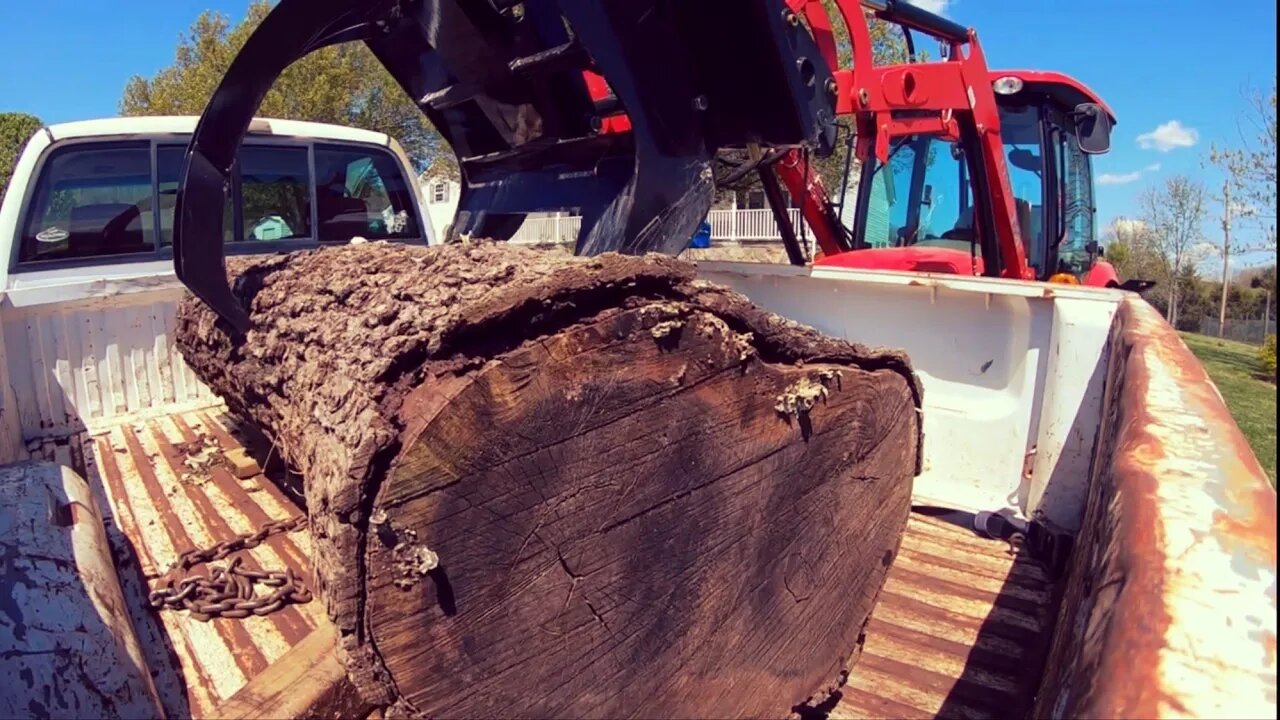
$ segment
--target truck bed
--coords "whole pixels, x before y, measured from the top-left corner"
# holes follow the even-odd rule
[[[297,504],[263,474],[241,481],[213,457],[244,447],[233,419],[218,410],[180,413],[121,425],[96,434],[82,433],[71,441],[46,443],[35,453],[77,468],[107,500],[107,525],[131,612],[163,699],[171,713],[206,718],[255,676],[327,620],[320,601],[290,607],[268,616],[200,622],[181,612],[154,612],[146,607],[146,590],[183,549],[206,546],[255,529],[268,520],[285,520],[300,512]],[[865,646],[837,703],[830,711],[830,718],[1025,717],[1038,683],[1054,615],[1053,588],[1038,565],[1011,551],[1007,543],[980,538],[963,527],[913,511],[900,549],[867,630]],[[306,531],[277,536],[250,552],[254,561],[267,570],[291,568],[310,584],[310,539]]]
[[[869,623],[863,650],[830,718],[1026,718],[1039,682],[1056,613],[1054,590],[1042,568],[1021,553],[1011,553],[1009,543],[981,538],[965,528],[913,511],[898,554]]]
[[[107,529],[133,620],[166,708],[175,716],[207,717],[246,683],[327,620],[320,600],[286,607],[268,616],[201,622],[180,611],[154,612],[147,607],[146,591],[183,550],[202,548],[258,529],[264,522],[286,520],[300,513],[299,506],[261,473],[246,480],[237,479],[220,461],[221,453],[242,448],[241,439],[231,431],[235,424],[217,410],[176,414],[120,425],[97,434],[82,433],[71,441],[46,443],[37,453],[77,468],[106,500]],[[275,536],[250,552],[251,562],[268,571],[290,568],[313,589],[309,563],[311,544],[306,530]]]

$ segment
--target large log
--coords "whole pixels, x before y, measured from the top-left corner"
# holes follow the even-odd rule
[[[189,298],[180,307],[178,338],[186,362],[238,413],[262,426],[304,478],[320,592],[339,631],[349,676],[367,701],[400,713],[455,717],[684,717],[785,716],[801,703],[819,703],[840,684],[903,531],[920,456],[919,387],[904,355],[836,340],[755,308],[741,295],[693,280],[693,266],[670,258],[609,256],[585,259],[489,244],[429,248],[368,244],[232,262],[231,276],[255,326],[244,339],[231,338],[206,307]]]

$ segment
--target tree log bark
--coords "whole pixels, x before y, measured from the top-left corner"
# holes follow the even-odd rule
[[[658,256],[580,258],[488,244],[426,248],[371,244],[233,261],[230,273],[255,325],[245,339],[231,338],[209,310],[190,297],[180,306],[178,340],[186,361],[236,412],[262,426],[304,479],[319,590],[338,629],[349,675],[366,700],[400,713],[452,717],[679,717],[784,716],[803,703],[818,703],[839,686],[899,543],[920,458],[919,386],[904,355],[843,342],[755,308],[741,295],[694,280],[693,265]]]

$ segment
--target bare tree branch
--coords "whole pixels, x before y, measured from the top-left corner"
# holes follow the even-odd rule
[[[1144,220],[1152,233],[1151,240],[1157,251],[1155,256],[1164,276],[1163,280],[1169,297],[1167,316],[1170,323],[1176,325],[1178,316],[1179,284],[1178,279],[1203,259],[1206,240],[1201,232],[1206,213],[1206,191],[1202,184],[1184,176],[1173,176],[1168,179],[1163,187],[1147,189],[1138,200],[1144,215]]]

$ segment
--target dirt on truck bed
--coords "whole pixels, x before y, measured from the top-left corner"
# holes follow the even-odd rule
[[[179,346],[191,368],[239,414],[261,426],[305,480],[318,591],[338,625],[349,675],[368,702],[415,714],[462,716],[522,715],[773,716],[823,701],[839,687],[902,535],[919,460],[919,386],[905,356],[839,341],[760,310],[736,293],[695,281],[692,265],[661,256],[580,258],[490,244],[425,248],[371,244],[233,261],[235,284],[254,324],[246,338],[230,338],[205,306],[189,299],[179,309]]]

